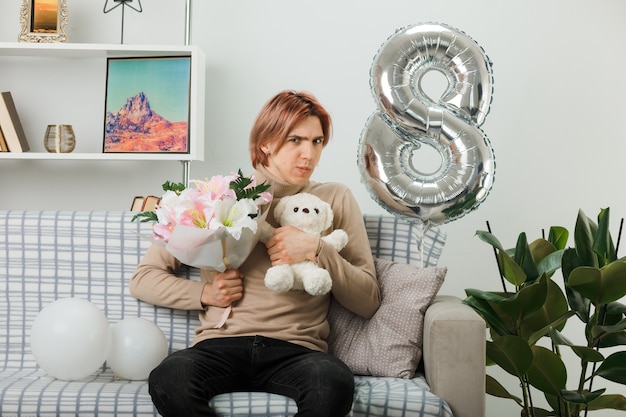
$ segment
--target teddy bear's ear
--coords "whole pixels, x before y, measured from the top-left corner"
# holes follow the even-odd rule
[[[280,219],[282,216],[284,211],[285,211],[289,198],[285,197],[284,197],[280,199],[280,200],[276,205],[273,212],[275,220],[280,223]]]
[[[324,226],[323,230],[325,230],[331,226],[332,225],[333,217],[333,213],[332,208],[330,204],[324,201],[321,201],[321,207],[323,208],[324,212]]]

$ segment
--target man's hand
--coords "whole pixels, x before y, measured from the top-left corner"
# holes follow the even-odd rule
[[[243,275],[237,270],[228,270],[224,272],[216,274],[212,283],[205,283],[201,296],[201,302],[203,306],[227,307],[234,302],[240,300],[243,296]]]
[[[273,266],[284,264],[291,264],[307,260],[316,261],[316,252],[318,247],[319,237],[301,230],[293,226],[289,225],[288,226],[280,227],[276,229],[273,236],[266,242],[267,251]]]

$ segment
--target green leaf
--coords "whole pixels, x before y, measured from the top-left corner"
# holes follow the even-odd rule
[[[163,185],[162,183],[162,189],[165,191],[172,191],[176,193],[176,194],[180,194],[186,187],[185,186],[182,182],[175,183],[175,182],[166,181]]]
[[[545,273],[549,277],[553,275],[562,265],[562,257],[565,250],[558,250],[547,255],[539,261],[537,263],[537,267],[539,274]]]
[[[600,260],[600,267],[616,260],[616,255],[615,250],[609,230],[610,210],[611,209],[607,208],[601,210],[598,216],[598,228],[595,236],[594,237],[593,251],[597,254]]]
[[[548,324],[531,335],[527,337],[530,346],[534,345],[539,339],[548,334],[551,328],[562,328],[567,320],[574,315],[574,311],[568,311],[564,313],[564,314]]]
[[[588,404],[588,408],[590,411],[604,409],[613,409],[617,410],[626,411],[626,398],[622,395],[614,394],[610,394],[601,396]]]
[[[561,320],[567,313],[569,309],[566,298],[561,289],[553,280],[548,279],[546,289],[545,300],[539,309],[534,312],[523,319],[520,324],[520,334],[524,337],[529,337],[540,329],[545,329],[544,336],[550,327],[554,327],[560,330],[565,326],[565,319]],[[536,341],[529,341],[529,345],[533,345]]]
[[[552,412],[541,408],[535,407],[531,407],[532,411],[532,417],[548,417],[556,415]],[[524,410],[522,410],[522,412],[521,416],[526,416],[526,414],[524,414]]]
[[[569,305],[576,313],[576,314],[584,323],[588,323],[591,315],[591,302],[580,294],[579,292],[570,287],[568,282],[571,271],[581,266],[575,249],[566,249],[562,258],[562,273],[564,281],[564,284]]]
[[[601,326],[600,325],[594,326],[592,333],[595,338],[600,336],[604,337],[606,335],[618,333],[623,332],[626,328],[626,319],[624,319],[619,322],[613,325],[609,325]]]
[[[270,188],[270,184],[265,183],[253,186],[251,186],[252,182],[252,178],[243,176],[242,171],[238,169],[238,177],[234,180],[230,182],[229,187],[231,189],[235,192],[237,200],[246,199],[251,199],[253,200],[259,197],[261,193],[265,191]]]
[[[596,306],[612,302],[618,300],[626,295],[626,262],[617,261],[611,263],[600,269],[585,266],[579,267],[570,272],[568,281],[568,285],[590,300]]]
[[[505,250],[499,241],[493,234],[486,231],[485,231],[480,230],[476,231],[476,236],[477,236],[482,240],[498,250],[505,251]]]
[[[517,265],[519,265],[524,272],[527,281],[534,281],[539,275],[534,258],[527,240],[526,233],[521,233],[519,234],[515,250],[514,260]],[[539,249],[538,252],[541,254]]]
[[[557,252],[557,251],[553,244],[543,238],[539,238],[534,241],[529,245],[529,249],[532,255],[532,259],[537,263],[538,263],[547,256],[553,253]]]
[[[526,286],[520,289],[517,293],[510,297],[503,299],[499,304],[503,311],[512,316],[518,321],[519,321],[540,309],[544,304],[547,294],[547,278],[544,274],[540,280],[535,283]]]
[[[583,390],[583,392],[572,391],[570,390],[561,390],[560,392],[563,399],[568,402],[576,404],[587,404],[595,400],[601,396],[607,389],[601,389],[591,392],[587,390]]]
[[[136,220],[139,219],[141,223],[148,222],[158,222],[158,218],[155,212],[151,211],[147,212],[143,212],[135,214],[131,219],[131,222]]]
[[[483,300],[498,303],[507,298],[501,294],[502,293],[486,291],[475,289],[470,288],[465,290],[466,294],[473,297]]]
[[[523,269],[517,264],[513,258],[503,251],[499,250],[497,255],[498,257],[498,261],[501,267],[501,271],[505,279],[509,282],[517,287],[523,284],[527,280],[527,276]]]
[[[619,333],[611,334],[604,336],[600,339],[598,347],[603,348],[619,346],[626,346],[626,331],[624,331]]]
[[[554,412],[552,411],[544,410],[543,408],[535,407],[530,407],[531,410],[532,408],[532,414],[527,414],[526,415],[525,410],[522,410],[521,416],[524,417],[531,417],[529,416],[536,417],[547,417],[554,416]]]
[[[533,359],[531,366],[528,370],[528,380],[531,385],[543,392],[555,395],[559,395],[561,389],[564,389],[567,381],[567,375],[566,368],[560,357],[551,351],[541,346],[532,346]]]
[[[512,334],[510,327],[505,323],[500,315],[496,312],[488,301],[495,294],[478,290],[466,289],[466,294],[470,295],[464,301],[465,304],[469,306],[481,316],[485,321],[488,327],[499,335],[508,335]]]
[[[570,347],[579,358],[588,362],[599,362],[605,359],[601,353],[594,349],[586,346],[579,346],[575,345],[557,330],[552,328],[550,331],[550,336],[553,342],[558,345],[564,345]]]
[[[626,315],[626,305],[622,304],[618,302],[615,302],[607,304],[607,314],[610,315]]]
[[[599,376],[614,382],[626,385],[626,351],[618,352],[612,354],[604,360],[602,364],[598,367],[594,373],[594,376]]]
[[[492,341],[488,341],[486,346],[487,356],[505,371],[519,378],[523,377],[530,367],[533,361],[533,353],[525,340],[517,336],[503,336]]]
[[[486,375],[486,393],[493,396],[501,398],[512,399],[522,407],[522,400],[518,397],[508,392],[499,382],[489,375]]]
[[[554,247],[558,250],[562,250],[566,248],[569,237],[569,231],[565,228],[557,226],[552,226],[549,232],[548,241],[553,244]]]
[[[578,256],[581,265],[593,267],[599,267],[597,257],[593,250],[594,238],[597,228],[597,226],[584,214],[582,210],[579,210],[574,233],[575,246]]]

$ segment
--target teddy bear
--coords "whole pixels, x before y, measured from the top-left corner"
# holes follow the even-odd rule
[[[294,195],[283,197],[274,208],[274,217],[281,226],[292,225],[306,232],[318,236],[332,225],[333,213],[331,205],[312,194],[303,192]],[[332,286],[332,280],[328,271],[320,267],[316,263],[309,261],[298,262],[298,263],[273,266],[267,270],[264,281],[267,288],[279,292],[283,292],[291,290],[303,290],[312,295],[322,295],[328,293]],[[348,235],[343,229],[337,229],[328,235],[321,237],[322,241],[339,251],[345,247],[348,242]],[[268,242],[275,230],[267,221],[261,224],[261,242]]]

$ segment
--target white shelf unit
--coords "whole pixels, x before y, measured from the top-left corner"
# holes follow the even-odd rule
[[[0,159],[79,160],[168,160],[184,162],[186,172],[190,161],[204,161],[205,55],[198,46],[85,44],[69,43],[0,43],[0,91],[11,91],[31,149],[26,152],[0,152]],[[170,57],[175,56],[191,56],[189,149],[189,153],[102,153],[105,109],[107,58],[140,57]],[[47,153],[42,145],[46,125],[57,123],[73,124],[76,135],[76,150],[71,153]]]

